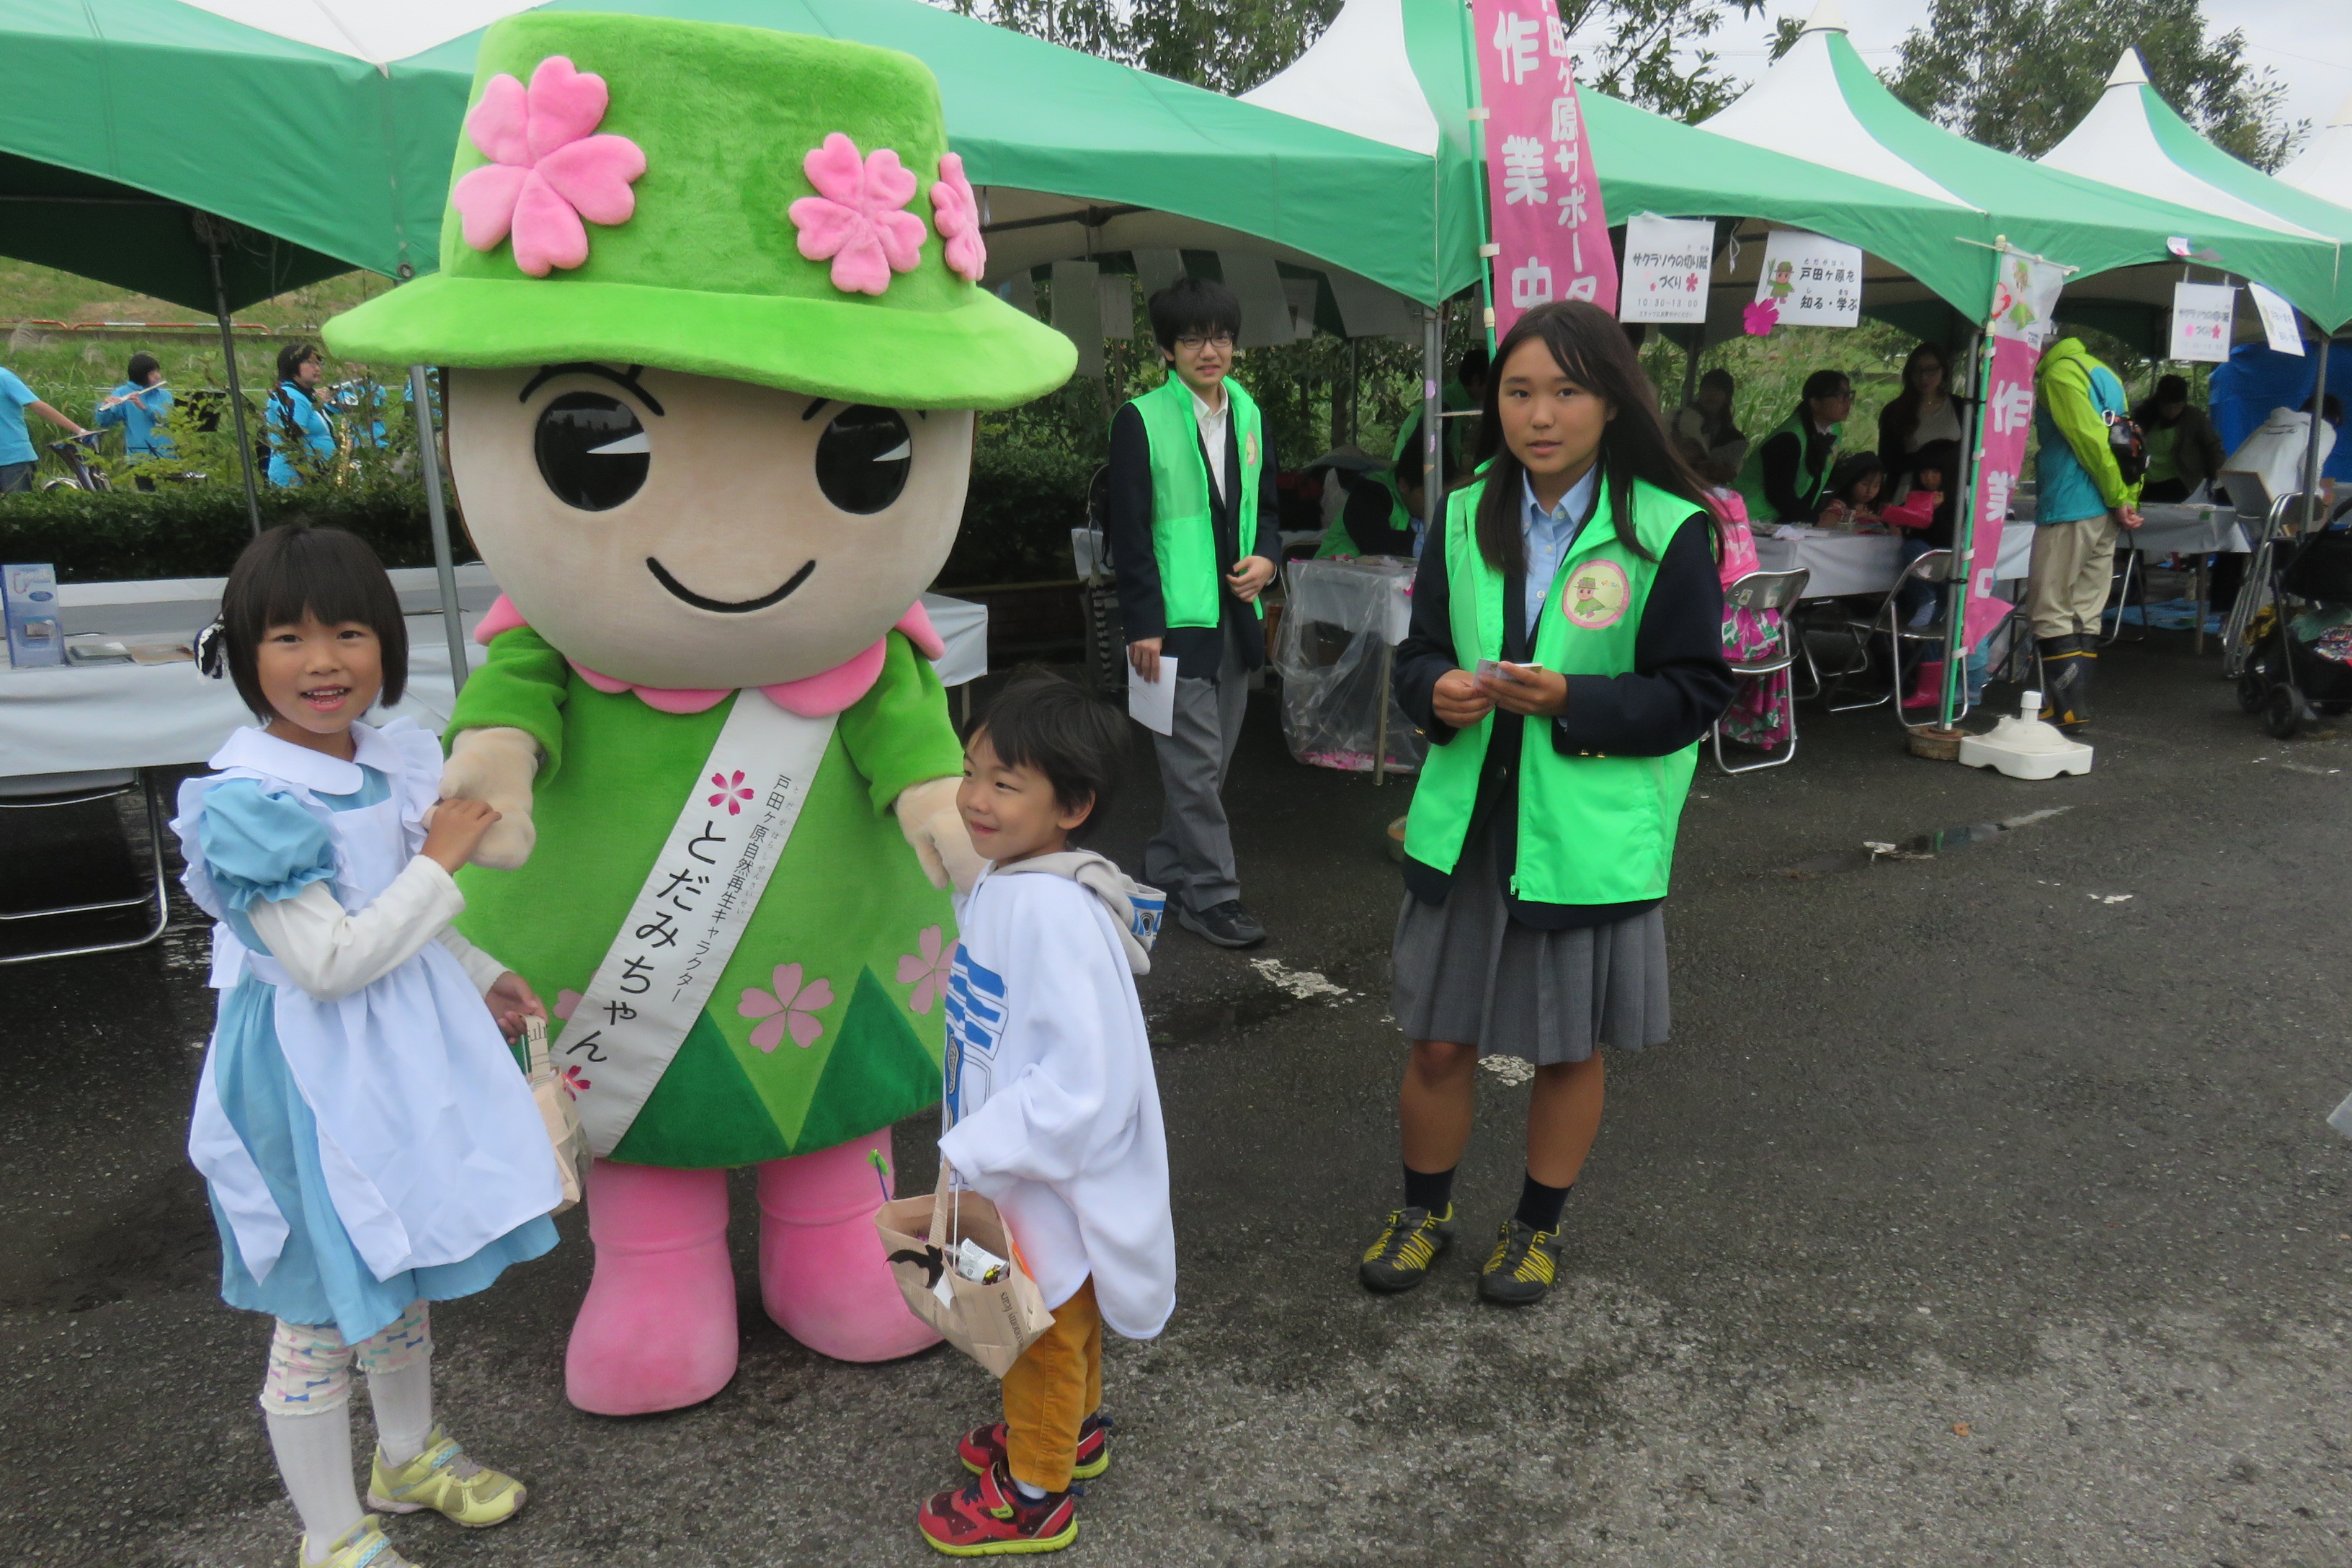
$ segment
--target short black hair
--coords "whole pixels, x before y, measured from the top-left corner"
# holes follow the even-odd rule
[[[1846,373],[1833,369],[1821,369],[1811,374],[1803,384],[1801,396],[1806,402],[1841,395],[1851,390],[1851,378]]]
[[[1475,381],[1482,381],[1490,373],[1491,362],[1487,349],[1482,345],[1474,345],[1464,353],[1457,367],[1457,378],[1465,387]]]
[[[1090,805],[1086,819],[1069,834],[1074,840],[1090,833],[1104,818],[1130,744],[1124,714],[1073,682],[1045,671],[1022,671],[995,697],[973,731],[974,740],[983,734],[999,760],[1014,767],[1034,767],[1045,774],[1054,788],[1056,805],[1066,813]]]
[[[133,384],[143,386],[147,375],[161,369],[157,357],[149,353],[142,351],[132,354],[128,362],[126,379]]]
[[[295,380],[300,365],[305,363],[320,359],[319,350],[309,342],[298,340],[282,346],[277,357],[278,380],[283,382]]]
[[[1697,384],[1701,390],[1719,388],[1727,398],[1736,395],[1736,382],[1728,369],[1718,366],[1708,369],[1702,374]]]
[[[1242,310],[1237,297],[1218,282],[1188,275],[1151,295],[1148,307],[1154,334],[1162,351],[1172,353],[1178,338],[1188,334],[1240,336]]]
[[[2175,402],[2186,403],[2189,395],[2187,378],[2176,374],[2162,375],[2156,384],[2154,398],[2158,403]]]
[[[1829,486],[1832,494],[1842,499],[1852,487],[1868,479],[1882,477],[1885,471],[1882,462],[1874,451],[1863,450],[1839,457],[1832,468]]]
[[[1908,470],[1915,475],[1927,470],[1934,470],[1943,476],[1944,482],[1939,488],[1948,492],[1952,490],[1959,477],[1960,451],[1958,443],[1947,438],[1938,438],[1923,444],[1908,459]]]
[[[309,616],[331,626],[353,621],[369,626],[380,639],[383,681],[380,702],[388,709],[402,700],[407,675],[408,646],[398,597],[374,550],[358,535],[298,520],[265,531],[244,548],[227,579],[220,611],[226,667],[247,709],[265,722],[278,716],[258,686],[257,649],[271,626],[298,623]]]

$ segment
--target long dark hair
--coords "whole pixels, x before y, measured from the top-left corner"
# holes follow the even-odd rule
[[[257,651],[270,626],[298,623],[309,616],[331,626],[352,621],[370,626],[380,641],[383,684],[379,703],[387,708],[398,705],[406,688],[408,650],[404,622],[396,593],[373,548],[356,534],[299,519],[267,530],[245,546],[226,583],[218,622],[222,634],[212,641],[204,672],[216,676],[226,672],[250,710],[265,723],[277,717],[259,684]]]
[[[1643,560],[1657,559],[1639,540],[1632,511],[1632,479],[1644,480],[1691,504],[1693,510],[1714,519],[1704,500],[1704,487],[1665,434],[1654,387],[1642,370],[1623,331],[1610,313],[1589,302],[1570,300],[1546,303],[1524,314],[1497,345],[1484,395],[1484,426],[1496,435],[1496,450],[1483,475],[1485,487],[1477,507],[1475,530],[1482,556],[1497,572],[1525,572],[1526,562],[1520,518],[1526,468],[1500,437],[1499,398],[1502,382],[1515,351],[1530,341],[1541,341],[1563,375],[1613,405],[1614,416],[1603,428],[1598,461],[1612,503],[1612,522],[1620,543]]]
[[[1951,360],[1939,344],[1923,340],[1907,354],[1901,374],[1901,388],[1881,413],[1881,446],[1886,448],[1889,460],[1900,464],[1919,423],[1921,398],[1912,384],[1912,371],[1924,359],[1933,359],[1942,370],[1942,392],[1948,402],[1954,399]]]
[[[1845,372],[1824,368],[1811,373],[1803,383],[1797,404],[1790,417],[1798,424],[1800,432],[1810,437],[1811,404],[1817,400],[1836,395],[1851,389],[1851,378]]]

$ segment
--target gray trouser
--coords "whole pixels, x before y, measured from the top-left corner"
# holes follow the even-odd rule
[[[1162,826],[1145,848],[1144,880],[1166,892],[1171,903],[1198,912],[1238,897],[1240,890],[1227,815],[1221,795],[1246,710],[1248,679],[1229,623],[1216,681],[1178,677],[1171,735],[1154,736],[1164,795]]]

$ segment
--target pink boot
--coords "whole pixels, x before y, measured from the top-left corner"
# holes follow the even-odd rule
[[[881,1182],[867,1155],[877,1149],[887,1156],[889,1131],[886,1129],[832,1149],[761,1164],[758,1176],[758,1200],[761,1207],[760,1268],[763,1305],[771,1319],[807,1347],[835,1359],[863,1363],[908,1356],[940,1342],[940,1334],[909,1312],[890,1273],[873,1221],[883,1199]]]
[[[570,1339],[566,1360],[567,1396],[576,1407],[597,1415],[624,1415],[677,1409],[708,1399],[725,1386],[736,1371],[739,1343],[735,1286],[726,1243],[728,1204],[725,1170],[675,1170],[597,1159],[590,1168],[584,1197],[595,1258],[592,1280]]]
[[[1944,661],[1940,659],[1923,660],[1918,668],[1914,690],[1901,701],[1905,710],[1916,710],[1938,706],[1942,700]]]

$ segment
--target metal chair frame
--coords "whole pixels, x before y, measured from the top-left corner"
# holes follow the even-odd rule
[[[1736,580],[1724,593],[1726,610],[1780,611],[1777,651],[1761,660],[1729,665],[1736,677],[1759,678],[1790,670],[1797,660],[1802,639],[1792,628],[1793,609],[1807,584],[1810,571],[1801,568],[1784,572],[1751,572]],[[1718,770],[1728,775],[1783,765],[1793,759],[1798,742],[1793,676],[1789,704],[1790,734],[1782,755],[1735,767],[1725,762],[1723,721],[1720,716],[1711,727],[1713,758]]]
[[[2127,532],[2117,541],[2116,553],[2119,558],[2111,574],[2108,605],[2113,606],[2114,623],[2112,630],[2105,630],[2096,639],[2098,647],[2106,647],[2125,638],[2124,610],[2136,601],[2142,612],[2142,619],[2130,641],[2145,641],[2147,636],[2147,566],[2146,557]],[[2103,620],[2107,611],[2103,607]]]
[[[1897,720],[1908,731],[1933,727],[1937,720],[1916,725],[1903,717],[1900,700],[1903,674],[1901,652],[1904,643],[1929,643],[1940,649],[1948,645],[1950,603],[1948,574],[1955,552],[1949,548],[1925,552],[1906,566],[1887,590],[1876,612],[1867,621],[1849,615],[1842,630],[1853,640],[1854,657],[1836,670],[1822,700],[1827,712],[1851,711],[1893,703]],[[1849,677],[1867,669],[1874,638],[1887,637],[1890,649],[1889,686],[1885,694],[1865,701],[1841,704],[1836,700]],[[1898,597],[1906,584],[1915,580],[1934,584],[1941,600],[1937,614],[1923,626],[1914,627],[1899,621]]]
[[[39,783],[54,783],[57,788],[12,797],[5,793],[7,785],[26,784],[27,779],[0,779],[0,811],[42,810],[110,799],[142,790],[150,841],[148,858],[149,890],[131,898],[20,910],[0,910],[0,922],[45,919],[153,905],[153,917],[147,931],[134,938],[0,956],[0,966],[125,950],[151,944],[164,935],[170,918],[164,846],[164,821],[157,784],[152,771],[141,767],[124,780],[121,770],[41,776]]]

